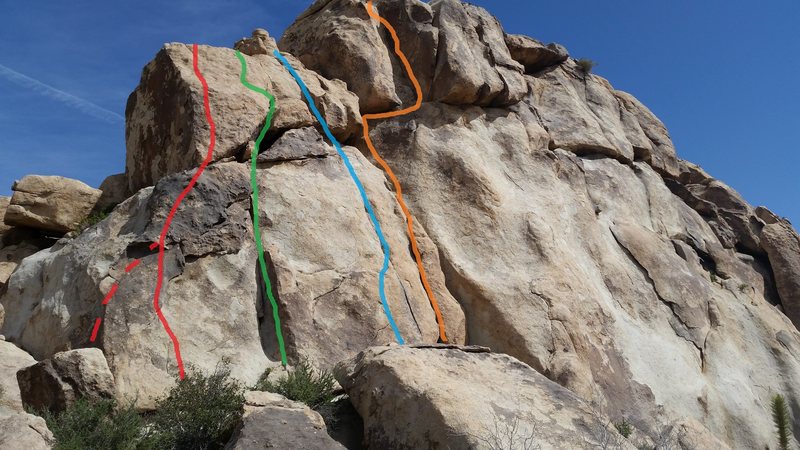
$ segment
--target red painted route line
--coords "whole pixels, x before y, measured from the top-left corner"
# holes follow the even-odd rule
[[[140,260],[138,259],[136,259],[128,265],[125,269],[125,272],[128,273],[134,269],[140,262]]]
[[[210,129],[210,141],[206,157],[186,187],[177,198],[165,221],[159,240],[158,271],[153,302],[154,309],[166,332],[172,341],[179,370],[179,379],[184,379],[185,373],[181,355],[179,341],[171,329],[161,310],[159,300],[163,282],[164,260],[165,242],[169,227],[183,199],[193,188],[202,172],[211,161],[215,144],[215,125],[210,111],[209,90],[208,85],[199,68],[198,61],[198,45],[193,43],[193,65],[194,71],[203,88],[203,100],[205,113]]]
[[[102,321],[102,318],[98,317],[95,321],[94,325],[90,339],[91,342],[94,342],[96,338],[98,331]]]
[[[102,303],[102,305],[107,305],[110,301],[113,296],[116,292],[119,286],[116,282],[109,291]]]
[[[109,303],[117,291],[119,287],[119,283],[117,282],[112,285],[112,286],[108,293],[105,296],[102,302],[102,305],[105,306]],[[93,328],[90,339],[90,342],[95,342],[99,329],[103,320],[102,316],[95,319],[94,327]],[[137,259],[132,262],[125,268],[125,272],[128,273],[140,263],[140,259]],[[151,246],[151,249],[155,248],[155,246]]]

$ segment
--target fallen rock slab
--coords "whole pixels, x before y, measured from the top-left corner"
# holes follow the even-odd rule
[[[82,397],[92,399],[113,398],[115,389],[114,380],[102,351],[96,348],[87,348],[57,353],[51,358],[20,370],[17,374],[22,400],[26,404],[37,410],[63,411],[72,403]]]
[[[101,191],[93,188],[77,180],[56,176],[27,175],[21,180],[14,183],[12,188],[14,192],[5,214],[4,221],[6,225],[11,225],[27,227],[59,233],[66,233],[75,229],[82,220],[88,216],[100,197]]]
[[[392,448],[403,449],[490,448],[487,443],[495,441],[505,442],[514,435],[521,441],[528,439],[543,449],[590,448],[602,439],[602,434],[616,438],[616,432],[603,425],[607,422],[586,403],[568,390],[551,381],[527,365],[507,355],[491,353],[486,348],[430,345],[422,347],[395,346],[371,347],[344,364],[337,377],[364,420],[365,441],[370,448]],[[620,438],[620,448],[630,448]]]
[[[229,450],[261,449],[266,448],[319,450],[344,450],[346,449],[327,434],[324,420],[318,413],[301,403],[292,401],[278,394],[256,391],[252,391],[245,394],[244,414],[241,423],[225,448]]]

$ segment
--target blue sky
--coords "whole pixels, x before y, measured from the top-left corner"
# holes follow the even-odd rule
[[[598,1],[472,0],[497,16],[508,32],[526,34],[548,42],[561,42],[575,57],[588,57],[600,63],[595,72],[609,79],[616,88],[633,93],[666,123],[681,157],[699,164],[714,176],[731,185],[754,205],[764,205],[800,225],[800,206],[796,200],[800,190],[796,174],[800,136],[800,31],[800,1],[794,0],[747,1],[743,0]],[[88,1],[0,1],[0,195],[9,195],[12,181],[30,173],[64,175],[98,186],[106,175],[124,171],[124,125],[121,119],[128,95],[137,85],[141,70],[165,42],[194,42],[227,47],[256,27],[264,27],[276,38],[310,2],[301,0]],[[7,68],[102,108],[55,100],[53,91],[45,91],[3,69]]]

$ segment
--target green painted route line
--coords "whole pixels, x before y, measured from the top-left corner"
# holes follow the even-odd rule
[[[261,272],[265,285],[265,289],[272,308],[275,329],[283,366],[287,366],[287,359],[278,310],[278,306],[272,291],[272,287],[267,269],[259,224],[259,191],[256,176],[256,163],[261,143],[270,127],[275,110],[275,99],[273,95],[265,90],[248,83],[247,78],[247,65],[245,59],[240,52],[236,50],[236,55],[242,66],[240,81],[245,87],[266,97],[269,102],[269,108],[264,125],[255,143],[255,147],[251,156],[251,176],[254,236],[258,252],[258,259]]]

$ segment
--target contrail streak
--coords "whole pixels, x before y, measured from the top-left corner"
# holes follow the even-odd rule
[[[124,122],[124,117],[119,114],[101,107],[91,102],[55,88],[0,64],[0,76],[18,85],[34,91],[46,97],[59,101],[84,113],[98,119],[111,123]]]

